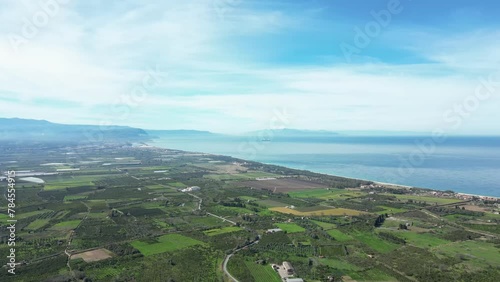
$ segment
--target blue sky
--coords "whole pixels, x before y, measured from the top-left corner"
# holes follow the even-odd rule
[[[47,0],[39,1],[0,1],[0,98],[3,104],[1,116],[41,119],[62,123],[113,124],[155,129],[194,129],[233,133],[279,127],[336,130],[397,130],[430,132],[439,128],[450,134],[495,134],[499,124],[500,52],[500,5],[495,1],[448,1],[384,0],[366,1],[288,0],[106,1]]]

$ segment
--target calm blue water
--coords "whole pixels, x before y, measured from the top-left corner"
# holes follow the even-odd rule
[[[444,142],[439,143],[428,137],[321,137],[308,138],[288,137],[277,137],[270,141],[263,141],[254,137],[191,137],[173,137],[157,139],[150,144],[160,147],[233,156],[239,158],[335,175],[413,186],[445,190],[449,189],[459,192],[500,197],[500,137],[450,137]],[[416,144],[426,143],[425,147]]]

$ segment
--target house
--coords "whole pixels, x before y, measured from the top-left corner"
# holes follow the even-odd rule
[[[192,186],[181,190],[181,192],[190,192],[199,191],[201,188],[197,186]]]
[[[269,229],[265,232],[268,233],[273,233],[280,232],[283,230],[279,228],[275,228],[273,229]]]
[[[291,264],[290,263],[285,261],[284,263],[283,261],[283,266],[286,271],[288,275],[292,275],[294,274],[294,270]]]
[[[301,278],[285,278],[285,282],[303,282],[305,281]]]

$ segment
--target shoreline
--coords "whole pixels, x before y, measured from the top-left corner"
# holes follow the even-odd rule
[[[322,174],[335,177],[347,178],[347,179],[367,181],[371,182],[375,184],[385,185],[389,185],[406,189],[411,189],[428,190],[438,192],[453,191],[454,195],[472,197],[477,197],[481,199],[487,199],[500,200],[500,197],[494,196],[483,195],[458,192],[453,190],[441,190],[432,188],[418,187],[401,184],[390,183],[386,182],[376,181],[367,179],[348,177],[346,176],[336,175],[328,173],[318,172],[310,170],[305,170],[313,173]],[[141,148],[146,148],[166,150],[174,150],[189,153],[193,153],[211,155],[218,156],[229,157],[240,160],[250,162],[250,161],[236,157],[225,155],[211,153],[201,152],[195,152],[187,151],[179,149],[174,149],[162,147],[148,143],[142,142],[140,143],[135,143]],[[261,162],[259,161],[251,161],[268,165],[274,165],[284,167],[290,169],[300,170],[294,168],[282,165]]]

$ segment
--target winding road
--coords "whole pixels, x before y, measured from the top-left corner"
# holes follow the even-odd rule
[[[230,254],[225,257],[223,264],[223,270],[226,275],[234,282],[239,282],[238,280],[231,275],[227,269],[227,264],[230,258],[237,252],[245,248],[256,244],[259,243],[260,238],[260,234],[259,236],[259,239],[254,241],[251,243],[239,248],[235,250]]]

